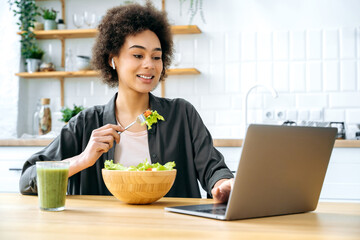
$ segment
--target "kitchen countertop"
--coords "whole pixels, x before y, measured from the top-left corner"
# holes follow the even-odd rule
[[[167,212],[164,207],[171,206],[213,203],[213,199],[185,198],[163,198],[151,205],[128,205],[111,196],[95,196],[73,195],[66,197],[65,211],[59,212],[47,212],[39,210],[37,196],[28,196],[17,194],[0,193],[0,239],[24,239],[33,240],[44,239],[109,239],[206,239],[267,239],[271,240],[292,239],[337,239],[341,240],[360,239],[360,203],[320,202],[316,210],[308,213],[230,221],[223,221]]]
[[[47,146],[54,139],[0,139],[0,147],[3,146],[19,146],[17,147],[26,146]],[[214,139],[214,145],[217,147],[241,147],[243,143],[243,139]],[[336,140],[334,147],[337,148],[360,148],[360,140]]]

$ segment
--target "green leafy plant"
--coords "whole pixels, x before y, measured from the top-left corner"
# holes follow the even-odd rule
[[[30,46],[29,45],[29,49],[26,49],[26,53],[25,53],[22,55],[26,54],[26,58],[37,59],[41,59],[43,57],[44,53],[44,51],[35,44],[34,44]]]
[[[205,23],[206,23],[203,10],[203,0],[190,0],[189,3],[188,14],[190,15],[189,24],[190,26],[192,23],[194,18],[199,11],[200,13],[201,18],[204,24]],[[182,15],[182,5],[188,0],[179,0],[180,4],[180,15]]]
[[[50,20],[55,20],[57,16],[58,11],[56,11],[53,9],[49,10],[51,9],[45,9],[41,8],[41,9],[43,13],[42,15],[43,19]]]
[[[25,59],[31,57],[34,53],[34,49],[38,49],[34,32],[32,30],[34,26],[34,22],[36,21],[35,17],[41,15],[38,11],[38,7],[35,3],[35,0],[7,0],[15,16],[19,16],[17,24],[21,33],[21,51],[22,55]]]
[[[63,108],[61,111],[62,115],[62,119],[59,120],[66,123],[67,122],[73,117],[83,110],[84,110],[84,107],[82,106],[76,106],[74,103],[74,107],[75,108],[71,109],[67,107]]]

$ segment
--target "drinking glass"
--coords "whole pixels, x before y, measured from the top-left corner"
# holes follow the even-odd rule
[[[87,24],[89,28],[93,28],[95,27],[96,19],[96,15],[93,13],[91,13],[87,11],[85,11],[84,14],[84,20],[86,24]]]
[[[68,180],[69,166],[70,162],[58,161],[36,161],[37,179],[37,186],[38,190],[39,206],[41,210],[50,211],[61,211],[65,209],[65,205],[67,186]]]
[[[73,13],[73,22],[76,28],[77,27],[78,29],[82,27],[84,23],[84,17],[81,15],[75,13],[74,15]]]

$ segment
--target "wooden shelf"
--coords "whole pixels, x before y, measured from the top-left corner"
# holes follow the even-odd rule
[[[38,72],[30,73],[24,72],[18,73],[15,75],[24,78],[67,78],[88,77],[98,77],[99,75],[97,71],[91,70],[87,70],[89,71],[84,71],[68,72],[62,71],[42,72]],[[179,68],[175,69],[169,69],[167,72],[168,75],[195,75],[200,74],[200,71],[195,68]]]
[[[70,72],[62,71],[40,72],[29,73],[27,72],[23,72],[15,74],[17,76],[24,78],[32,79],[37,78],[58,78],[60,81],[60,94],[61,106],[64,106],[64,79],[67,78],[90,77],[99,77],[99,73],[97,71],[91,70],[87,70],[89,71],[80,71]],[[180,68],[176,69],[169,69],[167,72],[168,75],[195,75],[200,74],[200,71],[195,68]],[[163,98],[165,95],[165,90],[164,81],[162,81],[161,84],[161,94]]]
[[[201,33],[201,31],[198,27],[197,25],[178,25],[176,26],[171,26],[171,32],[174,34],[197,34]]]
[[[84,71],[70,72],[61,71],[41,72],[36,72],[32,73],[24,72],[18,73],[15,75],[24,78],[67,78],[86,77],[96,77],[100,75],[95,71],[91,70],[88,71]]]
[[[95,37],[98,31],[95,29],[66,29],[64,30],[46,30],[34,31],[35,34],[37,39],[58,39],[79,38],[90,38]],[[178,26],[173,26],[172,25],[171,30],[173,34],[196,34],[201,33],[201,30],[195,25],[180,25]],[[19,36],[22,32],[18,32]]]
[[[176,68],[172,69],[168,69],[167,74],[170,75],[196,75],[200,74],[200,71],[195,68]]]

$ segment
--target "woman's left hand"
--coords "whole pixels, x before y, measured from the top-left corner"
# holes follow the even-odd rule
[[[233,187],[234,182],[234,178],[230,179],[222,179],[217,182],[216,183],[213,188],[211,192],[216,203],[223,203],[227,202],[231,191]]]

